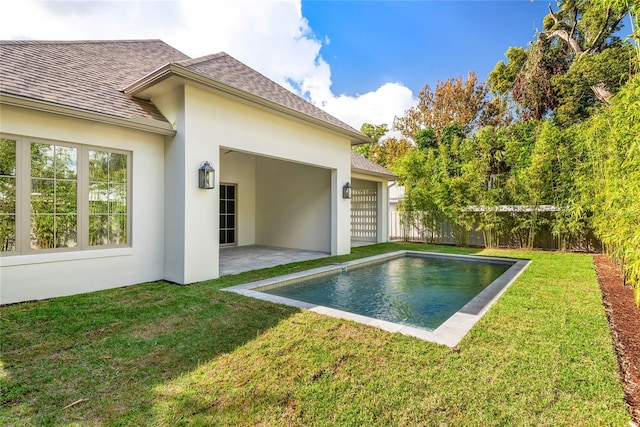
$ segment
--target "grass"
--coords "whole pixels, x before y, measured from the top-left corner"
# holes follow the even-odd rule
[[[408,244],[384,244],[354,249],[351,255],[286,265],[181,287],[161,282],[0,308],[1,336],[0,346],[1,424],[10,425],[400,425],[625,425],[629,419],[591,257],[583,254],[469,249]],[[428,250],[533,259],[529,267],[455,349],[350,322],[218,291],[223,287],[398,249]]]

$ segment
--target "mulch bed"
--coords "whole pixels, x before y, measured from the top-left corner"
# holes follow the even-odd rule
[[[613,263],[603,254],[594,255],[594,261],[612,336],[619,363],[621,377],[630,413],[635,422],[640,424],[640,308],[636,307],[633,301],[633,289],[629,286],[624,286],[621,269]]]

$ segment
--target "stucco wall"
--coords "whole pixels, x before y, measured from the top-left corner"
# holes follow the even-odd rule
[[[252,245],[256,243],[256,160],[255,156],[230,150],[226,147],[220,150],[221,167],[220,172],[220,182],[227,184],[237,184],[236,214],[237,228],[237,245],[241,246],[248,245]]]
[[[132,162],[131,247],[124,248],[80,250],[52,253],[43,253],[0,257],[0,300],[2,304],[99,290],[161,279],[163,275],[164,229],[164,137],[134,130],[3,105],[0,110],[0,132],[35,138],[132,151]]]
[[[264,157],[280,159],[321,168],[327,171],[321,179],[327,187],[323,191],[330,193],[327,207],[322,208],[330,219],[328,232],[329,250],[332,254],[345,254],[350,252],[350,202],[341,198],[341,188],[350,178],[350,143],[348,138],[302,121],[296,118],[249,104],[230,97],[191,86],[185,86],[186,123],[185,134],[187,151],[186,164],[195,164],[203,160],[212,160],[216,171],[224,170],[224,159],[220,154],[220,147],[256,155],[256,162]],[[186,223],[203,225],[201,221],[193,218],[194,212],[204,213],[208,205],[198,203],[198,208],[188,209]],[[256,202],[256,242],[261,242],[260,203]],[[203,240],[197,233],[187,231],[189,241]],[[283,173],[276,168],[271,171],[275,181]],[[217,152],[214,158],[207,155],[212,148]],[[218,218],[210,224],[218,231]],[[256,186],[256,200],[261,199],[260,191]],[[256,175],[259,185],[264,177]],[[281,210],[274,203],[270,209]],[[205,259],[199,259],[198,263],[204,263]],[[217,262],[218,253],[216,248],[215,257]],[[217,207],[211,212],[217,214]],[[326,248],[326,241],[320,245]],[[205,233],[209,235],[209,225]],[[215,196],[217,201],[218,193],[216,189]],[[265,211],[265,215],[273,212]]]
[[[176,136],[165,136],[164,151],[164,159],[163,163],[165,196],[164,213],[166,224],[172,224],[163,229],[165,245],[164,250],[164,279],[182,284],[185,273],[185,224],[186,214],[182,200],[184,196],[185,152],[184,89],[180,87],[167,93],[160,97],[153,100],[169,121],[175,125]]]
[[[261,157],[257,159],[256,175],[257,179],[257,211],[256,242],[263,245],[329,252],[331,251],[331,174],[330,170]]]

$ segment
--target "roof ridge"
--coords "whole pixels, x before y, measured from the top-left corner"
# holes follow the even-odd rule
[[[223,52],[217,52],[219,53],[211,54],[195,58],[191,58],[178,61],[174,62],[174,64],[180,65],[185,67],[202,63],[214,59],[226,56],[231,56]]]
[[[142,43],[161,42],[167,45],[167,43],[160,39],[128,39],[122,40],[116,39],[94,40],[40,40],[24,39],[22,40],[0,40],[0,43],[5,44],[32,44],[37,45],[58,44],[62,45],[83,44],[95,44],[118,43]]]
[[[296,93],[274,80],[257,70],[229,54],[225,52],[218,52],[220,53],[205,56],[200,58],[196,58],[188,65],[193,65],[202,63],[212,59],[225,58],[256,74],[270,83],[278,87],[278,89],[282,91],[288,95],[292,95],[308,105],[312,108],[329,117],[336,120],[345,126],[356,132],[359,130],[357,130],[340,119],[332,115],[303,96]],[[290,108],[295,109],[292,106],[280,103],[280,104]],[[199,62],[198,59],[202,59]]]

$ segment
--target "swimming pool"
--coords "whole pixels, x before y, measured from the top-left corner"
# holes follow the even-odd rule
[[[224,289],[253,297],[294,306],[379,327],[388,331],[399,332],[454,347],[466,333],[528,264],[527,260],[445,254],[411,251],[399,251],[392,253],[325,267],[295,274]]]

